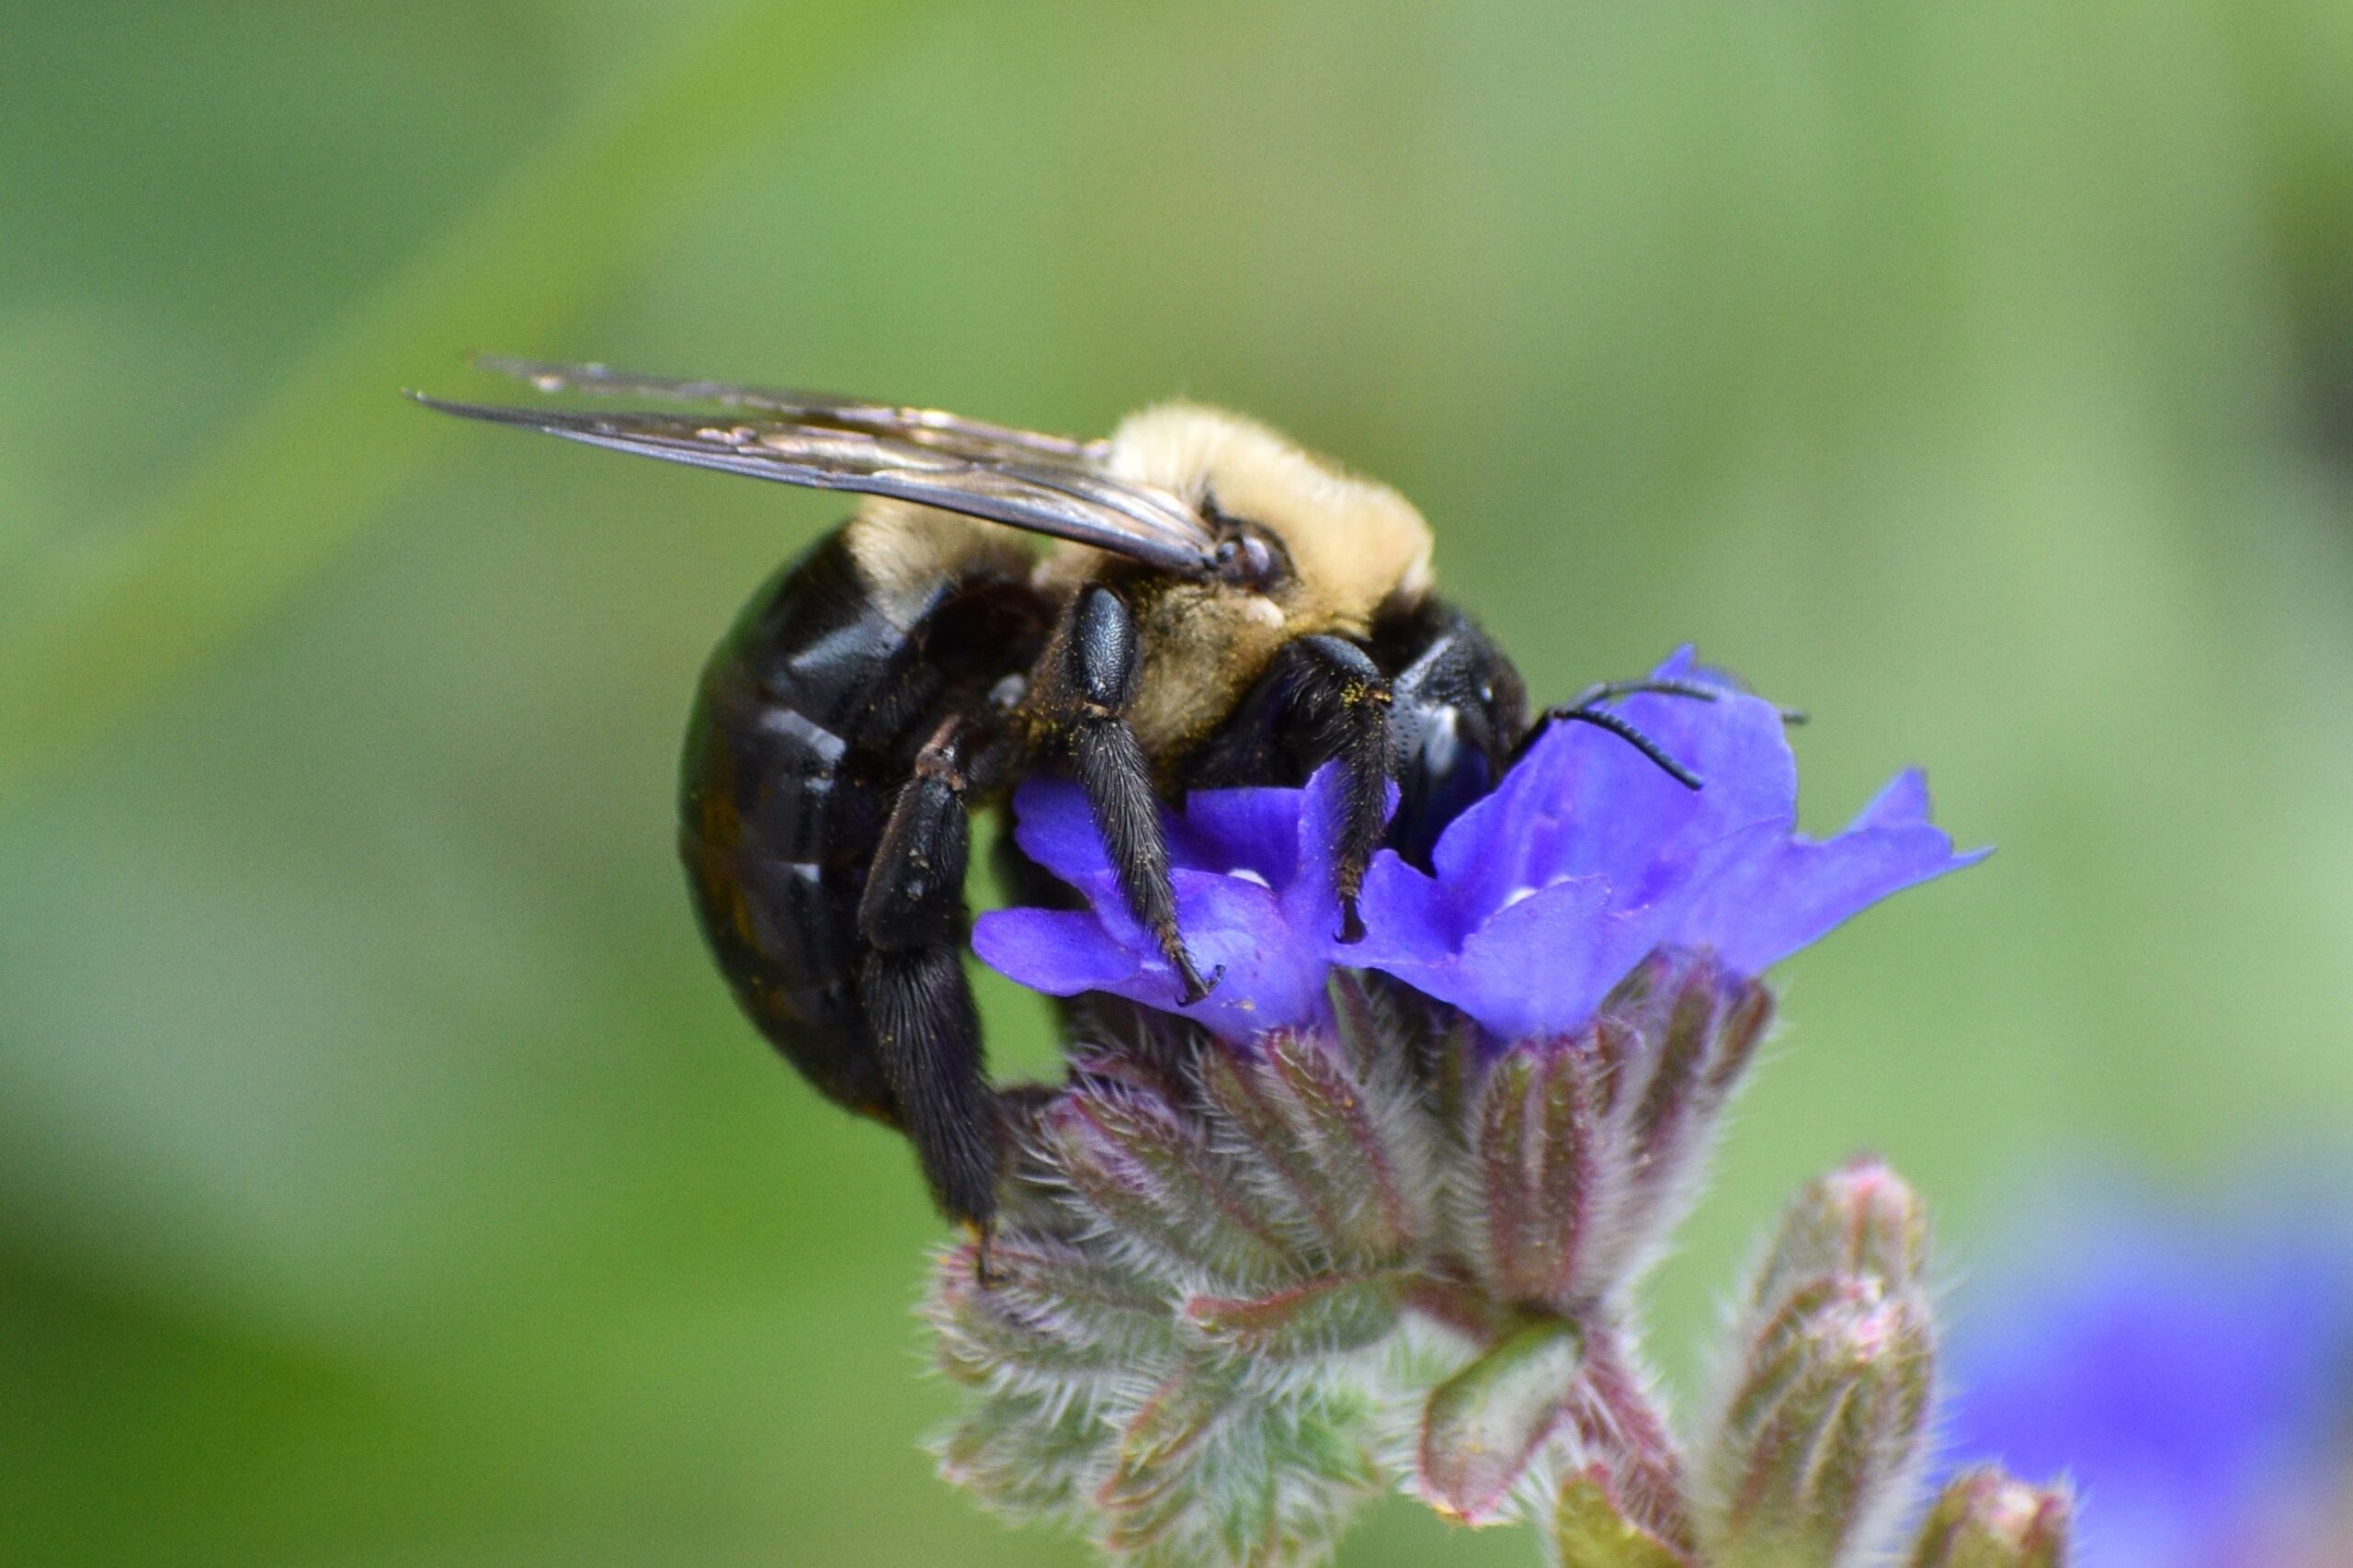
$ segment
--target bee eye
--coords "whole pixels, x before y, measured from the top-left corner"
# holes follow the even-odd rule
[[[1216,546],[1215,556],[1219,575],[1228,581],[1241,585],[1256,586],[1267,584],[1276,576],[1278,569],[1276,554],[1267,540],[1255,532],[1245,532],[1225,538]]]

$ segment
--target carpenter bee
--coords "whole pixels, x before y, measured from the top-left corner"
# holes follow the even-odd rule
[[[699,921],[717,962],[748,1017],[823,1094],[907,1133],[939,1208],[987,1235],[1006,1142],[964,969],[969,812],[999,803],[1029,770],[1062,769],[1083,789],[1130,906],[1196,1000],[1218,983],[1195,965],[1178,925],[1159,806],[1191,788],[1299,783],[1328,761],[1345,769],[1336,873],[1344,940],[1362,936],[1356,901],[1370,858],[1385,842],[1425,867],[1439,829],[1493,786],[1532,733],[1524,685],[1509,659],[1467,615],[1433,595],[1430,528],[1403,495],[1312,455],[1257,422],[1208,407],[1171,402],[1130,415],[1104,440],[1046,435],[915,407],[578,367],[488,361],[539,388],[705,403],[715,413],[575,412],[418,400],[446,413],[533,429],[599,448],[864,497],[850,519],[759,587],[705,667],[684,751],[679,842]],[[1536,718],[1592,722],[1620,736],[1688,787],[1699,782],[1603,703],[1635,688],[1711,696],[1706,687],[1645,681],[1597,687]]]

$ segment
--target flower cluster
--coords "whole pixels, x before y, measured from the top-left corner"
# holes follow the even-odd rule
[[[1607,733],[1556,725],[1439,837],[1427,870],[1383,851],[1363,886],[1364,940],[1343,945],[1333,889],[1337,783],[1196,793],[1167,824],[1180,923],[1198,959],[1224,971],[1211,995],[1188,1006],[1151,937],[1133,922],[1078,791],[1034,780],[1016,799],[1019,847],[1086,897],[1086,909],[1001,911],[979,922],[975,949],[1007,976],[1072,1003],[1069,1082],[1011,1097],[1020,1151],[994,1243],[942,1256],[927,1308],[946,1369],[970,1394],[938,1447],[945,1474],[1010,1517],[1063,1518],[1123,1562],[1274,1565],[1319,1559],[1360,1498],[1398,1486],[1460,1521],[1538,1520],[1553,1560],[1574,1568],[1832,1568],[1884,1555],[1914,1501],[1935,1375],[1918,1201],[1884,1165],[1861,1161],[1819,1181],[1794,1204],[1740,1304],[1713,1408],[1678,1433],[1645,1370],[1632,1289],[1693,1196],[1701,1164],[1773,1011],[1761,971],[1881,897],[1972,861],[1930,824],[1920,778],[1900,775],[1842,835],[1816,843],[1795,832],[1796,774],[1776,709],[1725,684],[1713,699],[1635,696],[1622,711],[1708,780],[1688,792]],[[2064,1553],[2067,1498],[1985,1471],[1956,1479],[1929,1512],[1912,1557],[1918,1568],[2052,1566]],[[1683,653],[1659,678],[1710,680]]]
[[[1342,944],[1331,869],[1341,783],[1329,768],[1302,791],[1262,788],[1199,792],[1167,824],[1180,924],[1199,962],[1226,970],[1211,995],[1190,1006],[1154,940],[1127,911],[1101,839],[1075,785],[1040,777],[1017,798],[1017,843],[1029,857],[1088,896],[1086,912],[1017,909],[983,915],[972,937],[981,958],[1014,980],[1055,996],[1101,991],[1193,1018],[1227,1040],[1324,1020],[1324,978],[1335,965],[1379,970],[1464,1013],[1503,1040],[1573,1030],[1643,956],[1665,946],[1710,950],[1731,971],[1754,976],[1888,894],[1975,861],[1930,824],[1925,779],[1915,770],[1896,776],[1840,835],[1817,843],[1796,833],[1797,775],[1779,709],[1726,684],[1713,701],[1645,693],[1625,699],[1622,715],[1709,782],[1688,790],[1614,736],[1575,724],[1546,729],[1490,795],[1472,806],[1441,834],[1427,874],[1387,850],[1376,857],[1362,889],[1363,942]],[[1679,683],[1708,676],[1686,648],[1659,667],[1653,678]]]

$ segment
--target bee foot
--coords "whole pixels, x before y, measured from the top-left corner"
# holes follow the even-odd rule
[[[1212,971],[1205,982],[1188,955],[1180,955],[1178,961],[1179,973],[1182,983],[1182,1005],[1190,1006],[1206,999],[1223,977],[1226,969],[1222,964]]]

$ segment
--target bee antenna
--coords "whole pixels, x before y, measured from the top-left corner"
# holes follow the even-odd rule
[[[1597,683],[1588,687],[1565,708],[1583,709],[1598,702],[1616,700],[1629,695],[1648,694],[1673,696],[1713,702],[1740,689],[1673,677],[1654,677],[1643,679]],[[1798,726],[1809,722],[1810,714],[1802,710],[1777,706],[1778,714],[1784,725]]]
[[[1612,712],[1589,706],[1572,706],[1553,709],[1545,715],[1550,721],[1586,722],[1625,741],[1661,770],[1688,790],[1698,790],[1705,786],[1702,778],[1677,760],[1658,744],[1634,724]]]

